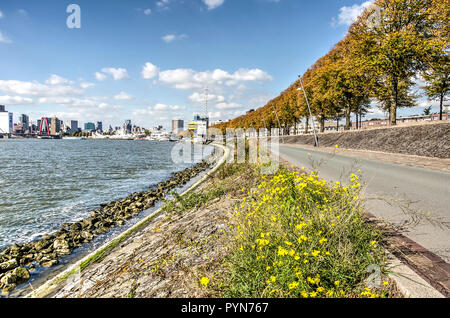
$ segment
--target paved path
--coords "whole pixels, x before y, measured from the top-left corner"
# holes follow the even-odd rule
[[[403,228],[403,234],[443,258],[446,262],[450,263],[450,172],[434,170],[417,167],[406,166],[388,162],[351,157],[340,154],[335,154],[309,149],[305,149],[299,146],[280,145],[279,149],[281,157],[294,164],[307,169],[317,169],[321,177],[330,181],[339,181],[346,183],[349,175],[360,169],[365,188],[366,206],[367,210],[376,216]]]

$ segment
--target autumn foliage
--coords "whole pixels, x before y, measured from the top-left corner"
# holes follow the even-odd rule
[[[285,133],[296,123],[306,118],[307,124],[310,116],[305,97],[305,93],[308,98],[313,116],[318,120],[322,132],[326,120],[345,119],[345,129],[350,129],[350,114],[355,114],[357,119],[367,112],[372,101],[378,107],[389,114],[390,125],[395,125],[398,108],[414,106],[418,95],[412,92],[412,87],[420,81],[424,83],[423,88],[428,99],[439,99],[441,114],[444,100],[449,91],[449,32],[450,0],[376,0],[373,5],[365,10],[350,28],[345,38],[338,43],[324,56],[318,59],[301,77],[304,90],[298,90],[301,86],[299,78],[277,97],[269,101],[266,105],[246,114],[214,126],[224,131],[228,128],[276,128],[281,126]]]

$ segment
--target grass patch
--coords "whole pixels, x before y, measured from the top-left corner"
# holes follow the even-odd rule
[[[388,297],[383,282],[380,289],[368,288],[369,279],[373,269],[380,269],[380,274],[374,278],[381,279],[381,275],[384,270],[384,251],[378,243],[381,238],[380,230],[364,222],[362,202],[359,196],[361,186],[356,175],[351,175],[350,186],[343,186],[339,183],[331,184],[318,177],[317,173],[293,172],[281,168],[277,175],[262,179],[254,189],[246,190],[246,195],[234,211],[231,250],[225,264],[227,274],[220,283],[224,297],[240,298],[246,297]]]

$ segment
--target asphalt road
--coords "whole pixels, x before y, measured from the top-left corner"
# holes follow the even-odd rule
[[[376,216],[396,225],[403,225],[403,234],[443,258],[446,262],[450,263],[450,173],[443,171],[432,170],[416,167],[405,166],[384,162],[350,157],[305,149],[296,146],[280,145],[279,149],[281,157],[298,166],[303,166],[308,170],[319,170],[319,176],[329,181],[339,181],[347,185],[351,173],[361,170],[362,182],[365,186],[364,193],[366,200],[365,206],[367,210]]]

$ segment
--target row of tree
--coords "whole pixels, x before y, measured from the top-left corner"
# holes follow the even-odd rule
[[[92,136],[92,132],[74,132],[73,131],[72,136],[77,137],[88,137]]]
[[[349,29],[347,36],[309,68],[306,73],[278,96],[257,110],[215,126],[223,130],[227,128],[273,128],[281,126],[285,130],[306,117],[306,132],[311,115],[307,106],[309,102],[312,115],[317,118],[322,132],[326,120],[334,120],[345,119],[345,129],[351,129],[351,113],[355,114],[357,127],[363,115],[369,111],[372,101],[384,112],[389,112],[389,121],[391,125],[396,125],[397,109],[405,107],[413,107],[419,95],[412,90],[418,82],[429,99],[440,99],[440,119],[442,119],[443,103],[449,92],[449,32],[450,0],[376,0],[372,6],[366,9]]]

